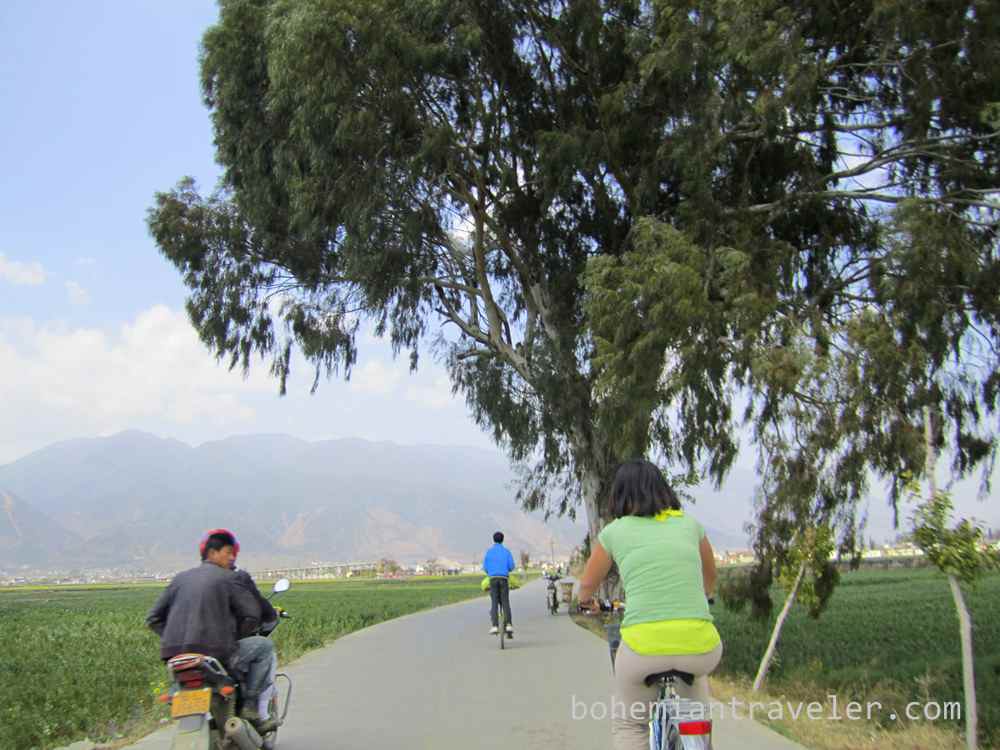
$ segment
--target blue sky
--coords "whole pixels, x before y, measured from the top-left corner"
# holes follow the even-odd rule
[[[475,445],[492,449],[490,440],[470,421],[462,397],[453,397],[444,371],[426,358],[418,375],[410,376],[406,361],[394,361],[385,345],[366,336],[361,342],[361,360],[352,382],[326,381],[315,396],[309,396],[310,374],[300,371],[284,400],[259,366],[247,380],[218,366],[190,329],[183,310],[185,290],[176,271],[158,253],[145,227],[145,213],[156,191],[169,189],[185,174],[209,188],[217,178],[209,116],[199,97],[198,46],[202,33],[216,18],[213,2],[4,0],[0,5],[0,82],[4,115],[0,154],[6,177],[0,183],[0,398],[0,464],[58,440],[137,428],[195,443],[241,433],[282,432],[308,439],[352,436],[397,442]],[[702,509],[710,522],[736,529],[746,517],[753,480],[752,457],[745,456],[721,496],[705,492]],[[961,491],[959,507],[1000,526],[996,503],[979,504],[968,486]],[[879,528],[888,528],[884,504],[878,498],[872,506]]]
[[[48,278],[44,285],[3,286],[4,309],[39,318],[64,318],[78,325],[106,325],[133,318],[155,300],[174,307],[182,305],[184,291],[174,270],[156,253],[143,222],[154,191],[169,188],[185,173],[210,186],[220,172],[213,158],[211,127],[199,93],[197,63],[199,36],[216,16],[214,4],[203,2],[69,2],[13,0],[0,4],[0,28],[3,38],[0,71],[6,113],[0,150],[7,177],[0,186],[4,219],[0,231],[0,251],[10,260],[41,262]],[[74,305],[64,285],[72,280],[81,285],[91,302]]]
[[[366,338],[361,343],[363,359],[350,384],[331,380],[310,398],[308,373],[300,371],[284,400],[260,367],[247,380],[218,366],[200,345],[183,315],[185,290],[175,269],[160,256],[146,230],[145,215],[156,191],[169,189],[184,175],[193,175],[203,187],[211,187],[218,177],[209,118],[199,93],[198,56],[200,37],[217,15],[210,2],[71,2],[7,0],[0,4],[0,84],[4,94],[4,129],[0,153],[7,177],[0,185],[0,375],[10,408],[0,411],[0,464],[57,440],[137,428],[195,443],[236,433],[284,432],[310,439],[352,436],[408,443],[492,445],[467,416],[463,401],[452,397],[445,373],[431,362],[410,378],[406,361],[393,361],[385,344]]]

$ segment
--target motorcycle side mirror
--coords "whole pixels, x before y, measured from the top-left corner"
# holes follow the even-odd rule
[[[290,581],[286,578],[282,578],[275,582],[273,589],[274,594],[280,593],[286,591],[290,588]]]

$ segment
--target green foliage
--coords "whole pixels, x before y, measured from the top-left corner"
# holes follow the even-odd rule
[[[985,573],[1000,568],[1000,552],[986,544],[983,529],[963,518],[950,528],[953,505],[948,493],[939,490],[925,502],[921,502],[920,485],[911,476],[904,479],[911,497],[919,503],[913,517],[913,540],[935,566],[944,573],[957,579],[966,584],[975,584]]]
[[[989,60],[996,11],[974,3],[908,6],[896,3],[808,4],[724,2],[691,6],[660,2],[657,45],[643,61],[642,74],[682,89],[689,100],[666,131],[661,152],[683,167],[679,203],[668,212],[633,223],[632,243],[621,256],[593,258],[587,281],[603,396],[611,404],[625,404],[637,392],[636,420],[651,411],[653,445],[677,450],[671,425],[696,428],[708,455],[680,448],[674,457],[689,462],[702,458],[705,471],[718,478],[732,449],[728,419],[737,393],[750,400],[742,419],[753,427],[762,484],[756,544],[760,558],[781,560],[795,532],[818,522],[834,524],[841,552],[851,554],[859,531],[857,507],[872,473],[894,480],[904,468],[919,472],[924,460],[919,417],[925,404],[935,406],[947,421],[939,439],[952,450],[957,475],[981,466],[988,477],[996,441],[993,416],[997,412],[1000,278],[995,191],[1000,161],[988,104],[1000,89],[1000,76]],[[633,443],[642,430],[632,425],[621,438]],[[622,322],[626,310],[639,320]]]
[[[767,560],[748,569],[723,570],[718,585],[720,598],[727,610],[738,613],[745,610],[747,603],[751,603],[750,616],[756,621],[769,620],[773,609],[772,588],[776,583],[787,596],[792,590],[804,564],[805,568],[796,596],[796,603],[804,607],[814,620],[825,610],[841,577],[833,555],[836,546],[833,531],[829,526],[807,528],[796,533],[779,561]]]
[[[817,618],[825,608],[834,589],[839,581],[839,572],[832,559],[835,545],[832,529],[827,526],[806,529],[798,536],[782,566],[777,582],[785,591],[790,591],[802,566],[805,566],[805,573],[799,586],[796,601],[807,609],[811,617]]]
[[[991,108],[1000,98],[1000,69],[995,65],[996,7],[980,2],[943,3],[619,0],[584,3],[375,0],[223,0],[219,23],[205,34],[201,80],[225,177],[218,193],[203,198],[189,181],[157,196],[148,221],[155,240],[190,288],[189,312],[202,337],[218,355],[246,368],[257,353],[268,358],[283,385],[297,346],[320,374],[352,371],[357,325],[369,320],[417,365],[422,334],[438,334],[435,347],[475,417],[524,469],[521,501],[566,512],[586,493],[592,532],[604,483],[617,460],[646,452],[664,455],[683,475],[722,478],[737,453],[735,431],[740,421],[751,424],[765,486],[758,545],[779,551],[793,529],[829,521],[849,549],[870,471],[888,477],[922,469],[913,416],[929,404],[945,415],[957,473],[966,473],[993,455],[999,389],[1000,273],[995,192],[1000,154]],[[737,397],[749,407],[734,416]]]
[[[86,736],[93,740],[110,740],[120,733],[132,734],[150,728],[165,711],[154,697],[165,688],[165,670],[158,656],[158,638],[144,626],[145,615],[159,593],[159,587],[140,586],[0,591],[0,627],[5,635],[0,644],[0,747],[28,750],[60,747]],[[280,598],[280,604],[295,615],[282,623],[273,635],[282,664],[350,632],[404,614],[480,595],[478,576],[407,581],[300,583]]]

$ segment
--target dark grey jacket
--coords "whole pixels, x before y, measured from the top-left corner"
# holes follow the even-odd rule
[[[193,652],[212,656],[229,663],[237,648],[237,638],[253,633],[259,624],[260,608],[251,593],[236,583],[233,572],[205,561],[200,566],[177,574],[149,612],[145,623],[161,637],[160,656],[165,660],[181,653]]]

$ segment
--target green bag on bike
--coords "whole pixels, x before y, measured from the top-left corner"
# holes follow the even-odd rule
[[[510,589],[516,589],[521,587],[522,583],[519,577],[511,574],[508,579]],[[486,593],[489,589],[490,577],[485,575],[481,582],[481,590]]]

